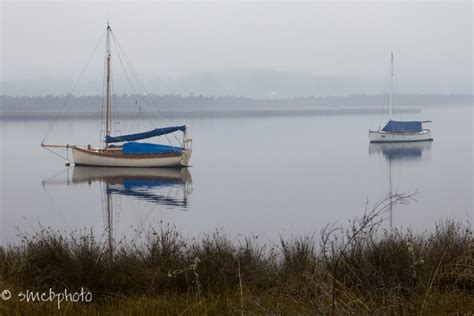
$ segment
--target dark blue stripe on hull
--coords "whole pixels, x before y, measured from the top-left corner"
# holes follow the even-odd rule
[[[377,141],[370,141],[370,143],[401,143],[418,142],[432,141],[435,139],[431,138],[430,139],[414,140],[407,140],[389,141],[385,140]]]

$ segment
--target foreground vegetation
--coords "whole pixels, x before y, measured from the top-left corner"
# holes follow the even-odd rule
[[[234,315],[276,314],[280,315],[335,314],[474,314],[474,240],[470,226],[446,221],[436,225],[432,231],[418,234],[408,231],[380,229],[378,218],[387,205],[379,204],[344,231],[328,226],[320,236],[298,237],[282,240],[276,245],[264,244],[255,236],[232,241],[220,231],[188,240],[169,225],[143,234],[137,240],[117,240],[112,253],[107,242],[101,242],[90,232],[76,232],[66,236],[47,228],[33,235],[25,235],[21,244],[0,249],[0,290],[8,289],[14,294],[10,300],[0,300],[0,314],[51,314],[164,315]],[[19,302],[14,293],[27,289],[47,292],[51,288],[58,292],[68,289],[74,291],[82,287],[93,293],[92,303],[62,303],[60,311],[55,302]]]

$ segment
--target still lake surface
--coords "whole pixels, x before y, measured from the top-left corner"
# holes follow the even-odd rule
[[[136,232],[169,223],[188,236],[222,229],[231,236],[256,234],[269,241],[284,236],[318,233],[329,221],[344,224],[347,220],[362,216],[367,200],[370,206],[390,193],[417,193],[413,203],[394,207],[392,216],[393,226],[413,229],[419,231],[433,228],[435,223],[444,219],[473,220],[473,112],[471,107],[441,107],[424,107],[419,114],[397,114],[395,119],[431,119],[434,142],[405,145],[368,145],[368,129],[384,124],[384,115],[334,115],[258,117],[185,117],[166,122],[189,125],[193,144],[192,167],[187,170],[156,170],[148,172],[121,169],[117,170],[64,166],[64,161],[39,147],[51,122],[39,120],[33,121],[5,120],[0,122],[1,178],[1,216],[1,244],[16,242],[18,232],[33,232],[45,227],[66,231],[93,228],[99,236],[104,235],[108,223],[112,224],[114,237],[133,236]],[[64,120],[57,123],[47,142],[55,143],[98,144],[100,123],[92,120]],[[108,194],[112,203],[113,214],[109,219],[104,212],[104,201]]]

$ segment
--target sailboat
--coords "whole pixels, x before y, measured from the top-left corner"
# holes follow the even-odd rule
[[[373,131],[369,130],[369,139],[371,143],[398,142],[409,142],[428,141],[432,141],[431,130],[423,128],[423,123],[431,123],[431,121],[398,121],[392,120],[393,94],[394,61],[393,53],[392,52],[390,61],[391,65],[390,90],[389,95],[389,121],[381,130]]]
[[[104,133],[103,145],[99,147],[93,147],[89,145],[84,146],[67,144],[68,145],[60,145],[46,144],[44,139],[41,146],[45,148],[66,148],[67,152],[71,149],[74,165],[110,167],[173,167],[188,166],[192,151],[192,141],[187,134],[187,128],[185,125],[156,128],[152,130],[138,133],[114,136],[111,132],[111,98],[111,41],[112,30],[108,22],[106,32],[106,47],[104,85],[103,119]],[[173,146],[161,144],[137,142],[136,141],[169,134],[182,131],[183,137],[180,146]],[[67,165],[71,163],[66,161]]]

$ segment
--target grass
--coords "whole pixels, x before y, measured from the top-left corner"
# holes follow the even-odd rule
[[[436,225],[432,231],[416,234],[408,230],[381,230],[376,220],[383,209],[383,203],[352,223],[347,230],[327,228],[320,237],[304,236],[281,240],[278,245],[263,244],[254,236],[234,241],[219,231],[189,240],[185,239],[177,230],[169,226],[145,233],[135,240],[121,240],[116,243],[112,257],[106,242],[101,242],[89,231],[75,232],[65,235],[47,228],[32,235],[25,235],[19,244],[0,249],[0,290],[7,288],[14,294],[27,289],[47,292],[50,288],[57,292],[85,288],[93,293],[93,301],[89,303],[62,303],[60,311],[55,302],[20,303],[15,296],[7,301],[0,300],[0,314],[12,314],[151,315],[245,315],[268,314],[288,315],[327,314],[447,314],[470,315],[474,313],[474,240],[470,226],[447,221]]]

